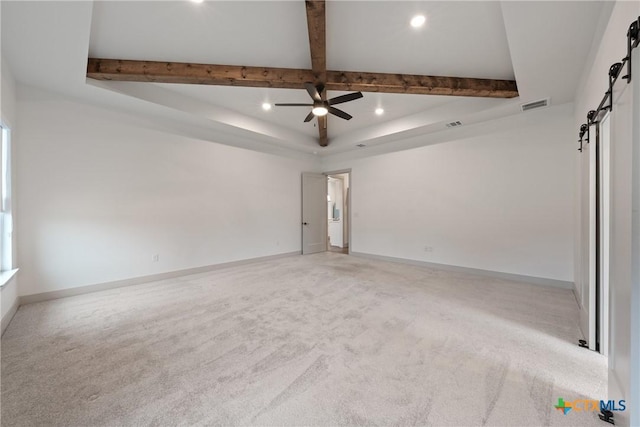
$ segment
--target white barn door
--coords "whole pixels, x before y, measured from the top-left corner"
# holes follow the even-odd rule
[[[613,88],[613,108],[610,114],[611,139],[610,152],[612,165],[611,180],[610,278],[610,311],[609,399],[626,400],[627,411],[615,413],[616,425],[640,425],[640,350],[640,285],[638,271],[640,262],[639,241],[640,223],[638,210],[640,202],[640,104],[640,50],[632,56],[632,79],[630,83],[620,77]]]
[[[577,280],[579,284],[580,312],[580,326],[590,350],[596,350],[596,296],[595,292],[596,282],[596,218],[594,214],[596,207],[596,152],[595,135],[591,135],[591,142],[583,146],[583,152],[579,155],[580,191],[580,227],[579,234],[581,239],[580,250],[580,266]]]

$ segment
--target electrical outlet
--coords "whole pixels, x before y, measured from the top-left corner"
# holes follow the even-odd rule
[[[154,254],[152,257],[152,262],[158,262],[159,260],[159,254]]]

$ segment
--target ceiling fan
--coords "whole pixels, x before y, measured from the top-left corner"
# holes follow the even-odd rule
[[[303,84],[314,102],[312,104],[290,103],[276,103],[275,106],[299,106],[312,107],[311,111],[306,117],[304,122],[309,122],[316,116],[324,116],[329,113],[346,120],[350,120],[353,116],[332,106],[334,105],[355,100],[363,97],[362,92],[356,92],[343,95],[326,100],[322,100],[321,94],[324,90],[324,85],[320,84],[316,87],[311,83],[307,82]]]

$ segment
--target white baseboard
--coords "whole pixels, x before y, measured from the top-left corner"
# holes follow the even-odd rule
[[[16,298],[16,300],[12,306],[2,319],[1,318],[0,324],[0,328],[1,330],[0,335],[3,335],[5,331],[15,315],[20,305],[20,298]]]
[[[291,252],[230,262],[138,277],[127,279],[53,291],[22,296],[18,300],[7,315],[2,319],[2,332],[6,328],[20,305],[28,304],[89,293],[173,278],[202,273],[219,269],[287,257],[300,254],[299,251]],[[449,271],[469,273],[478,275],[566,289],[574,289],[573,282],[493,271],[434,263],[358,252],[349,252],[353,256],[402,263]]]
[[[28,295],[19,297],[19,305],[28,304],[78,295],[128,286],[168,279],[207,272],[224,268],[238,266],[258,262],[272,260],[297,255],[301,255],[299,251],[292,252],[235,261],[168,272],[115,281],[77,287],[47,292]]]
[[[574,288],[574,283],[567,281],[523,275],[480,269],[421,261],[402,258],[398,258],[372,254],[357,252],[350,252],[350,255],[358,257],[394,262],[426,267],[441,270],[466,273],[495,278],[515,281],[549,287],[559,288],[571,290]]]

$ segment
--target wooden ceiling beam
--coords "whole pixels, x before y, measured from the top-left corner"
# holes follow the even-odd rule
[[[167,83],[177,83],[234,86],[304,89],[304,83],[314,81],[313,70],[260,67],[162,62],[89,58],[86,77],[102,80]],[[510,98],[518,96],[516,81],[396,74],[332,71],[328,71],[325,86],[327,90],[433,95]]]
[[[324,0],[320,1],[316,0],[306,0],[307,23],[312,67],[312,70],[316,77],[314,84],[325,83],[327,70],[326,65],[326,24],[325,17],[326,13]]]
[[[329,146],[328,145],[327,123],[328,119],[327,121],[328,114],[324,116],[318,116],[317,118],[317,122],[319,138],[319,145],[323,147]]]
[[[326,12],[324,0],[305,0],[307,21],[312,70],[314,77],[313,83],[316,85],[325,83],[327,75],[326,62]],[[327,128],[328,121],[326,116],[317,116],[317,124],[319,136],[319,144],[324,147],[328,145]],[[323,100],[326,100],[326,90],[323,90],[320,94]]]
[[[210,85],[304,89],[304,83],[314,81],[314,73],[310,70],[260,67],[185,63],[146,61],[89,58],[87,68],[87,77],[100,80],[166,83],[201,84]]]
[[[462,96],[477,97],[510,98],[518,96],[518,89],[515,81],[505,80],[483,79],[450,77],[359,72],[328,71],[326,86],[327,90],[391,93],[428,95]]]

